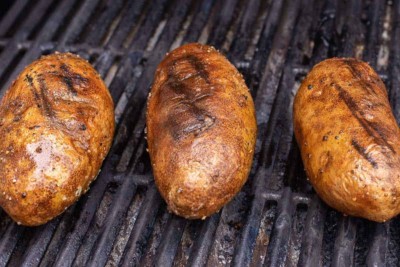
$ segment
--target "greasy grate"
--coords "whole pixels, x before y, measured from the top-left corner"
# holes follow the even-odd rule
[[[400,120],[400,4],[396,1],[329,1],[235,0],[224,1],[210,0],[197,1],[141,0],[60,0],[16,0],[3,3],[0,22],[0,88],[1,96],[22,68],[40,56],[55,51],[72,51],[89,60],[104,78],[116,104],[117,131],[112,149],[90,191],[58,218],[41,227],[27,228],[17,225],[0,209],[0,266],[119,266],[183,266],[221,266],[225,265],[244,266],[364,266],[398,266],[400,257],[400,222],[398,218],[384,224],[378,224],[360,219],[345,217],[324,205],[314,193],[306,178],[293,134],[292,123],[292,100],[301,80],[313,64],[327,57],[338,56],[355,56],[369,61],[385,81],[396,116]],[[194,41],[211,44],[225,53],[244,75],[255,99],[259,129],[255,159],[249,180],[240,193],[219,213],[204,221],[187,221],[168,212],[154,185],[144,137],[146,97],[157,65],[165,53],[181,44]]]

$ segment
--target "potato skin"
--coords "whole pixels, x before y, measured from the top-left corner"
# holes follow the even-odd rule
[[[156,184],[162,196],[166,201],[170,210],[176,214],[189,219],[205,218],[215,213],[239,191],[247,179],[251,166],[255,145],[257,128],[253,100],[241,75],[227,59],[210,46],[192,43],[180,47],[168,54],[158,67],[148,101],[147,114],[147,130],[148,146]]]
[[[38,59],[25,68],[7,91],[0,104],[0,134],[2,138],[0,145],[0,206],[19,224],[34,226],[43,224],[60,214],[78,199],[80,195],[88,190],[90,184],[95,178],[104,159],[110,148],[114,132],[114,115],[113,102],[108,90],[99,75],[88,62],[70,53],[57,53]]]
[[[400,187],[400,132],[390,106],[385,86],[379,77],[369,65],[361,61],[351,58],[332,58],[324,61],[316,65],[306,77],[297,93],[294,103],[294,123],[295,135],[300,148],[304,165],[309,178],[313,186],[321,198],[330,206],[346,214],[379,222],[383,222],[397,215],[400,211],[400,199],[399,195]]]

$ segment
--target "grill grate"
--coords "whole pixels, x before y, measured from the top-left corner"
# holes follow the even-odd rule
[[[221,266],[225,265],[244,266],[295,266],[364,266],[398,266],[400,257],[400,220],[396,218],[382,225],[356,218],[344,217],[321,202],[306,179],[297,146],[293,136],[291,107],[294,95],[302,79],[312,65],[328,56],[355,56],[369,61],[385,81],[396,117],[400,119],[399,93],[400,61],[400,4],[396,1],[323,1],[313,0],[291,1],[277,0],[181,1],[156,0],[152,1],[104,0],[41,0],[37,1],[17,0],[3,3],[0,21],[0,97],[16,76],[29,63],[42,55],[57,51],[69,51],[77,53],[91,62],[106,81],[116,105],[117,130],[113,146],[99,176],[88,193],[62,215],[42,227],[28,228],[17,226],[0,208],[0,266],[116,266],[153,266]],[[255,100],[259,129],[254,163],[250,177],[243,189],[221,212],[204,221],[188,221],[169,213],[154,185],[144,137],[146,97],[157,65],[166,52],[184,43],[195,41],[211,44],[225,53],[244,75]]]

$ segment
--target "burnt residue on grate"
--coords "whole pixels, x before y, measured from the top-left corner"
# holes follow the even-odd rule
[[[327,57],[340,56],[353,56],[369,61],[385,80],[396,118],[400,121],[399,83],[400,69],[396,61],[400,59],[400,4],[396,1],[347,1],[231,0],[227,1],[207,0],[198,1],[158,0],[148,1],[71,0],[3,1],[0,5],[0,97],[18,73],[28,64],[42,55],[58,51],[71,51],[90,61],[105,80],[115,102],[117,127],[114,143],[98,177],[87,194],[56,219],[41,227],[29,228],[18,226],[0,208],[0,266],[59,266],[149,266],[153,265],[172,266],[262,266],[346,266],[351,265],[398,266],[400,262],[400,236],[399,219],[380,224],[343,216],[325,205],[315,194],[307,180],[293,133],[291,108],[294,96],[301,81],[313,65]],[[169,213],[154,184],[145,139],[145,106],[147,94],[157,65],[168,51],[184,43],[196,41],[213,45],[227,55],[243,74],[255,100],[259,130],[254,162],[249,179],[240,193],[218,213],[203,221],[188,221]]]

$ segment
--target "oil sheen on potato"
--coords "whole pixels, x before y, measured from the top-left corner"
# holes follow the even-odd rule
[[[43,57],[26,67],[20,74],[5,94],[0,105],[0,134],[2,139],[0,145],[0,206],[19,224],[31,226],[43,224],[60,214],[88,190],[90,184],[96,177],[103,161],[110,148],[114,132],[114,120],[113,101],[105,85],[99,75],[87,61],[69,53],[58,53]]]

